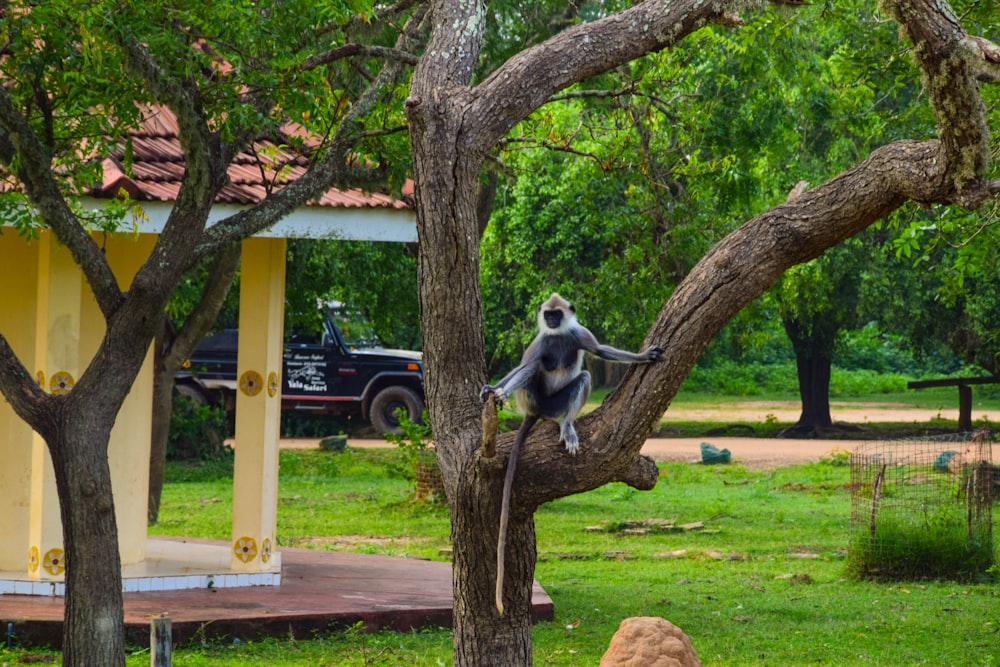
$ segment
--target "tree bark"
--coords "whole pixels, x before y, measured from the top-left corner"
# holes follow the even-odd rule
[[[708,342],[732,316],[771,286],[791,266],[809,260],[895,210],[908,200],[976,205],[1000,190],[1000,184],[981,180],[989,151],[970,58],[958,53],[966,42],[958,24],[944,18],[949,8],[919,0],[899,0],[887,3],[917,41],[922,66],[941,74],[932,94],[942,127],[954,120],[961,131],[944,130],[940,141],[900,142],[877,149],[865,162],[788,202],[752,219],[717,244],[689,274],[662,309],[645,342],[668,350],[663,363],[630,368],[619,386],[598,409],[577,422],[583,450],[576,458],[565,455],[552,424],[538,425],[526,441],[516,472],[508,548],[506,597],[509,612],[498,618],[491,598],[502,473],[513,435],[500,436],[495,457],[487,460],[480,453],[478,390],[486,379],[482,339],[475,192],[483,155],[512,127],[559,89],[647,52],[665,48],[705,23],[758,3],[643,2],[606,19],[573,27],[511,58],[475,87],[469,87],[482,37],[482,7],[476,3],[436,0],[431,9],[434,25],[430,43],[416,70],[407,104],[417,188],[418,231],[420,239],[420,288],[428,402],[454,525],[455,665],[530,665],[530,594],[535,542],[530,516],[541,503],[619,480],[644,490],[656,484],[658,468],[638,451]],[[954,105],[946,100],[954,91],[971,98]],[[978,117],[952,118],[958,108]],[[962,81],[945,86],[952,76]]]
[[[531,512],[513,512],[509,518],[505,564],[504,615],[499,614],[494,603],[496,568],[496,547],[498,535],[498,511],[501,499],[493,479],[498,475],[502,481],[505,465],[499,466],[501,456],[477,466],[467,485],[463,485],[459,502],[452,503],[452,517],[454,616],[454,657],[456,665],[528,665],[532,664],[531,629],[531,587],[536,559],[535,529]],[[469,540],[469,535],[481,535],[483,539]]]
[[[175,331],[166,314],[154,343],[154,373],[149,478],[148,520],[151,525],[157,523],[163,484],[173,403],[174,377],[199,343],[212,327],[228,293],[239,265],[241,254],[241,245],[233,244],[218,255],[212,263],[201,297],[179,331]]]
[[[172,371],[164,363],[163,356],[159,351],[161,347],[161,339],[158,335],[154,343],[154,372],[150,444],[148,504],[147,511],[148,522],[151,526],[157,523],[164,481],[173,401],[173,378],[177,371]]]
[[[831,427],[833,423],[830,410],[829,390],[832,362],[831,356],[818,351],[811,353],[796,353],[797,376],[802,407],[800,417],[795,427],[796,431],[818,432],[819,430]]]
[[[822,312],[813,319],[812,326],[803,326],[793,319],[785,319],[784,324],[786,332],[792,344],[796,359],[798,385],[802,409],[799,420],[792,428],[795,433],[814,432],[831,427],[833,422],[830,411],[829,393],[835,337],[839,327],[838,323],[825,320]]]
[[[61,428],[47,440],[53,463],[60,504],[66,565],[65,574],[65,602],[62,665],[119,665],[125,662],[125,643],[104,638],[124,636],[124,626],[121,569],[114,504],[106,447],[115,416],[71,414],[63,422],[71,428]],[[79,637],[95,637],[100,641],[79,641]]]

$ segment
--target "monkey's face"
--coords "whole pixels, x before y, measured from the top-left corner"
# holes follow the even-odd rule
[[[547,326],[551,329],[557,329],[561,326],[563,319],[563,310],[559,309],[543,310],[543,317]]]
[[[575,307],[556,293],[553,293],[547,301],[542,304],[539,310],[537,323],[539,332],[545,335],[563,333],[574,326],[575,320]]]

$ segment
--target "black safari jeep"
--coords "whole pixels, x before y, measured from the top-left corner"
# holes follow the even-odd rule
[[[282,410],[295,410],[334,415],[360,415],[382,433],[399,431],[396,409],[403,408],[414,423],[421,420],[424,407],[423,390],[423,366],[420,352],[380,349],[355,349],[346,344],[332,317],[324,317],[321,331],[307,333],[297,332],[287,339],[283,355],[282,392]],[[206,337],[192,355],[184,370],[175,376],[175,386],[178,392],[200,402],[223,406],[230,415],[234,411],[237,386],[237,330],[230,329]]]

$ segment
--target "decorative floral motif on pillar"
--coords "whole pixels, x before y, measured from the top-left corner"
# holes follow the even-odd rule
[[[64,550],[59,548],[53,548],[46,551],[42,565],[45,571],[53,576],[62,574],[65,570],[65,559]]]
[[[75,380],[71,374],[63,370],[52,375],[50,382],[50,390],[53,395],[66,395],[74,388]]]
[[[264,386],[263,376],[255,370],[248,370],[243,373],[239,380],[239,387],[242,393],[248,396],[253,397],[260,393]]]
[[[249,563],[257,556],[258,552],[257,544],[255,539],[251,537],[239,537],[234,544],[233,552],[238,559],[245,563]]]
[[[271,540],[269,537],[262,540],[261,553],[261,559],[263,563],[268,563],[271,559],[272,551]]]

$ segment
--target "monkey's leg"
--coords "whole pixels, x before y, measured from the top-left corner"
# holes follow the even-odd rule
[[[542,404],[542,416],[560,422],[560,442],[564,442],[569,453],[574,456],[579,450],[579,438],[573,423],[588,399],[591,389],[591,377],[588,371],[583,371],[577,378],[565,387],[551,396],[546,398]]]
[[[516,435],[510,454],[506,471],[502,499],[497,552],[497,574],[496,579],[495,602],[498,611],[502,616],[504,609],[502,598],[504,572],[505,546],[510,504],[513,477],[520,448],[526,438],[529,431],[539,419],[539,417],[526,415],[522,424]]]

